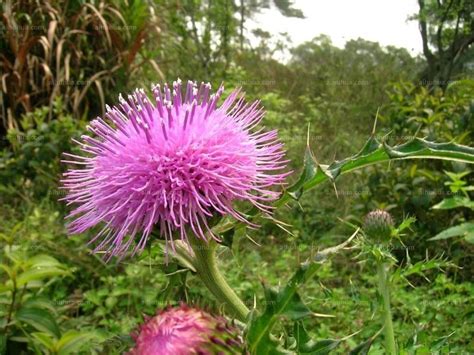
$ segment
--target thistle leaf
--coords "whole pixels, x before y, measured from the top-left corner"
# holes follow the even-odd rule
[[[318,170],[318,167],[309,146],[307,146],[305,151],[304,160],[304,165],[302,173],[299,178],[297,182],[290,187],[286,192],[294,199],[299,199],[303,193],[305,184],[312,179],[313,179]]]
[[[378,332],[368,339],[362,343],[360,344],[350,351],[349,355],[367,355],[375,339],[379,336],[383,329],[383,328],[378,331]]]
[[[372,135],[358,154],[340,161],[336,161],[327,166],[320,165],[321,169],[317,170],[311,178],[307,178],[307,167],[305,167],[299,180],[293,185],[286,190],[292,192],[296,190],[306,191],[329,179],[334,180],[340,175],[371,165],[393,160],[412,159],[436,159],[474,163],[474,148],[453,143],[434,143],[420,138],[416,138],[406,143],[391,147],[387,143],[379,141]],[[277,203],[279,206],[290,198],[294,198],[293,194],[288,193],[283,195]]]
[[[246,340],[251,354],[268,354],[279,353],[279,343],[274,340],[271,335],[271,331],[280,317],[285,316],[291,319],[296,320],[313,313],[306,307],[297,293],[299,287],[312,278],[330,255],[338,252],[348,245],[352,239],[356,236],[359,230],[356,230],[354,234],[347,240],[339,245],[318,252],[312,260],[308,260],[300,265],[287,284],[280,292],[269,288],[265,288],[265,293],[266,303],[265,310],[261,314],[254,310],[251,314],[246,333]],[[326,348],[334,346],[328,343],[318,343],[322,354]]]
[[[303,322],[296,322],[294,328],[294,336],[296,340],[297,344],[297,354],[321,354],[329,354],[331,350],[335,349],[342,341],[341,339],[328,339],[317,341],[312,340],[304,327]]]

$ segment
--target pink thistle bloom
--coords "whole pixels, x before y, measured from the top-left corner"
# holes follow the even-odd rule
[[[191,308],[185,305],[179,307],[171,308],[160,312],[152,318],[147,319],[137,332],[132,335],[135,341],[135,347],[129,351],[129,355],[178,355],[223,353],[230,354],[241,354],[243,345],[236,328],[232,327],[223,317],[214,317],[203,311],[195,308]]]
[[[196,83],[188,81],[184,96],[179,79],[171,89],[166,83],[162,89],[157,85],[152,87],[154,102],[150,100],[143,90],[138,89],[126,100],[119,96],[120,105],[107,108],[105,119],[97,118],[87,127],[93,136],[82,135],[82,142],[75,141],[86,155],[81,156],[64,153],[70,159],[62,161],[80,167],[66,171],[62,182],[67,194],[64,200],[77,207],[66,217],[72,219],[67,228],[71,234],[77,234],[99,225],[101,229],[91,242],[100,241],[94,251],[104,251],[109,257],[126,255],[132,243],[136,242],[133,253],[143,250],[154,226],[158,226],[162,238],[170,245],[175,237],[186,241],[189,231],[204,240],[217,237],[210,230],[208,219],[216,214],[232,216],[241,221],[248,222],[231,204],[236,200],[248,201],[266,213],[272,212],[267,202],[277,199],[280,194],[271,187],[283,182],[288,173],[281,172],[285,167],[283,144],[279,142],[276,131],[254,130],[265,114],[258,102],[246,104],[238,89],[232,92],[218,108],[217,103],[224,90],[223,85],[212,95],[210,84],[201,83],[198,90]]]

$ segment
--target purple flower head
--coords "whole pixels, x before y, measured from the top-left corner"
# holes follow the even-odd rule
[[[267,202],[277,198],[279,193],[271,189],[274,184],[282,184],[287,174],[280,171],[285,168],[283,145],[278,140],[276,129],[265,133],[262,128],[255,130],[265,113],[258,103],[246,104],[238,89],[232,92],[218,108],[217,104],[224,90],[221,85],[215,94],[211,94],[211,85],[202,83],[199,87],[189,80],[183,97],[180,79],[170,88],[166,83],[162,89],[159,85],[152,87],[154,102],[139,88],[125,100],[120,96],[120,104],[112,108],[108,106],[105,119],[97,118],[88,125],[91,136],[84,135],[81,142],[75,140],[85,154],[80,156],[65,153],[70,159],[63,162],[79,166],[64,173],[63,188],[68,191],[64,200],[76,207],[68,216],[71,220],[68,226],[70,234],[81,233],[100,224],[101,229],[91,242],[98,242],[94,252],[103,251],[109,256],[124,256],[135,240],[134,253],[143,249],[154,227],[158,226],[160,235],[169,244],[177,238],[187,241],[187,233],[193,233],[204,240],[217,237],[211,232],[208,222],[213,215],[230,215],[241,221],[247,221],[232,205],[235,200],[245,200],[267,213],[272,212]]]
[[[223,317],[215,317],[197,308],[192,308],[182,304],[181,306],[173,308],[169,308],[160,312],[152,318],[147,319],[137,332],[131,335],[135,341],[135,347],[129,351],[129,355],[177,355],[200,354],[215,354],[219,353],[234,354],[242,353],[242,349],[243,345],[237,329],[231,325]]]

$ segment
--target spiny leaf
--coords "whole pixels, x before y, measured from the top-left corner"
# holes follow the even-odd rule
[[[296,340],[297,344],[297,354],[327,354],[341,343],[342,340],[338,339],[328,339],[317,341],[312,340],[304,327],[303,322],[296,322],[294,326],[294,336]]]
[[[296,340],[298,353],[301,353],[305,351],[306,344],[310,343],[311,339],[304,326],[303,322],[295,322],[294,327],[294,333],[293,335]]]
[[[267,288],[265,293],[266,299],[266,307],[262,315],[255,313],[250,322],[247,333],[247,341],[252,354],[266,354],[275,349],[275,343],[270,341],[270,333],[273,327],[280,316],[300,314],[302,313],[297,311],[302,309],[302,304],[300,297],[296,295],[297,288],[314,275],[320,266],[319,263],[310,262],[302,264],[283,290],[278,292]]]
[[[438,339],[431,344],[430,349],[433,352],[438,352],[449,339],[450,337],[456,333],[454,330],[453,332],[449,334]]]
[[[302,173],[297,182],[288,188],[274,204],[277,207],[282,206],[290,200],[300,198],[301,194],[328,180],[334,180],[340,175],[372,165],[386,162],[394,160],[417,159],[437,159],[463,162],[473,164],[474,162],[474,148],[454,143],[434,143],[420,138],[416,138],[406,143],[394,146],[393,147],[379,141],[373,136],[371,136],[360,151],[355,155],[340,161],[336,161],[329,165],[316,165],[309,149],[305,151],[305,165]],[[231,222],[224,224],[220,224],[218,228],[212,230],[218,233],[222,233],[244,224],[241,222]],[[254,208],[247,212],[247,218],[256,217],[260,212]]]
[[[327,258],[328,256],[341,250],[356,236],[359,230],[357,230],[348,240],[341,244],[321,251],[316,254],[313,260],[308,260],[299,267],[287,284],[280,292],[269,288],[265,289],[266,306],[264,312],[261,314],[254,310],[251,315],[248,327],[246,333],[246,338],[251,354],[269,354],[278,351],[278,343],[272,340],[271,335],[271,330],[279,318],[285,315],[292,319],[299,319],[297,318],[311,313],[301,300],[297,292],[298,288],[313,277]],[[324,348],[323,344],[320,344],[322,350]]]
[[[303,192],[305,184],[313,178],[318,170],[313,155],[308,145],[305,150],[304,161],[304,165],[302,173],[300,176],[298,181],[285,191],[291,196],[291,197],[295,199],[299,199]]]
[[[341,340],[337,339],[325,339],[327,340],[322,340],[317,342],[312,348],[310,353],[313,355],[324,355],[328,354],[334,349],[341,343]]]
[[[414,264],[407,265],[403,269],[401,268],[398,269],[393,273],[392,278],[395,280],[400,278],[405,279],[409,276],[414,275],[418,275],[423,276],[424,272],[434,269],[440,269],[448,267],[455,267],[455,264],[452,263],[439,257],[428,260],[422,260]]]
[[[301,179],[294,185],[288,188],[290,192],[295,185],[302,190],[306,191],[329,179],[334,180],[340,175],[346,173],[371,165],[392,160],[411,159],[436,159],[460,161],[467,163],[474,163],[474,148],[453,143],[434,143],[420,138],[416,138],[406,143],[392,147],[385,143],[379,142],[373,135],[365,144],[361,151],[355,155],[340,161],[337,161],[327,166],[321,165],[322,169],[318,170],[311,179],[306,179],[302,187],[301,185]],[[286,202],[291,195],[283,196],[278,203]],[[302,172],[304,176],[307,172]]]
[[[250,313],[249,320],[249,327],[246,332],[247,343],[251,354],[260,354],[264,355],[271,354],[291,354],[291,353],[282,348],[280,342],[274,337],[270,333],[269,329],[267,329],[265,321],[267,317],[261,314],[255,309]]]
[[[383,326],[378,332],[364,342],[360,344],[350,351],[349,355],[367,355],[374,341],[380,334],[383,330]]]

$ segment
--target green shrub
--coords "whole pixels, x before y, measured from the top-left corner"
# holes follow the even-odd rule
[[[48,120],[49,108],[45,107],[39,108],[30,113],[23,115],[20,121],[20,129],[10,129],[7,134],[8,146],[3,148],[0,152],[0,191],[5,198],[27,201],[49,197],[56,200],[62,196],[58,188],[62,167],[60,161],[62,153],[73,150],[72,138],[78,138],[85,127],[85,122],[74,118],[65,112],[61,102],[56,100],[53,109],[55,119]]]

